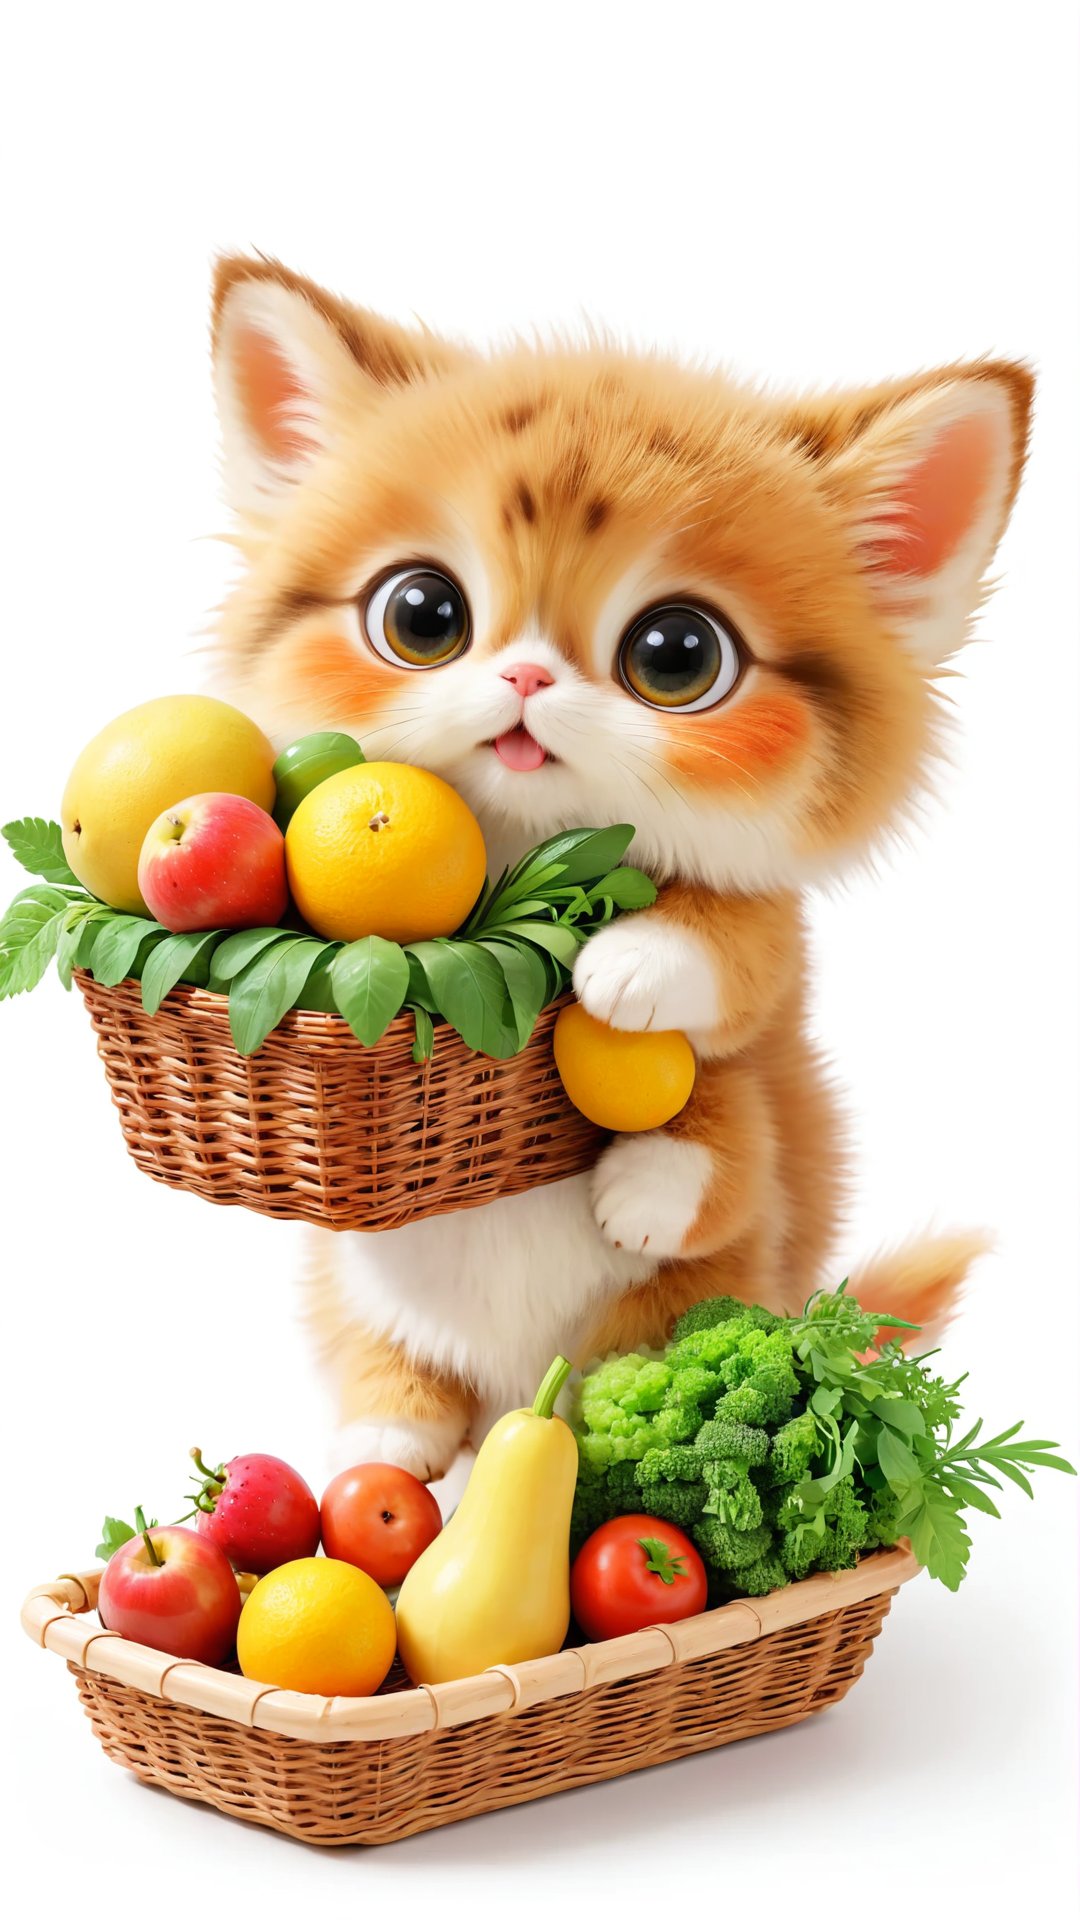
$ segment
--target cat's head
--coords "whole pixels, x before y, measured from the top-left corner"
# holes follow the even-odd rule
[[[519,346],[487,358],[344,304],[271,262],[231,259],[217,273],[214,343],[228,488],[247,571],[224,611],[221,656],[230,691],[281,743],[311,729],[350,730],[370,757],[412,760],[446,776],[478,811],[497,852],[517,850],[567,825],[636,822],[635,857],[661,872],[749,890],[798,883],[841,868],[895,822],[924,777],[936,736],[935,674],[964,640],[1020,478],[1033,388],[1025,368],[993,361],[955,367],[851,394],[784,402],[736,387],[724,377],[595,341],[581,348]]]

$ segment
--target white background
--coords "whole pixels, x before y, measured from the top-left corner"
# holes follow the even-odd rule
[[[200,683],[197,647],[227,575],[207,365],[206,291],[214,250],[256,245],[372,305],[479,338],[583,315],[786,384],[870,379],[986,350],[1031,357],[1041,378],[1031,470],[1000,560],[1004,583],[956,680],[956,767],[921,833],[882,874],[817,907],[820,1023],[850,1089],[860,1155],[850,1252],[937,1221],[993,1224],[1001,1236],[948,1343],[948,1364],[970,1369],[969,1406],[1001,1427],[1020,1415],[1076,1450],[1076,778],[1077,746],[1074,11],[1070,4],[666,5],[203,5],[24,6],[6,27],[3,537],[3,736],[0,818],[57,810],[68,763],[98,725],[140,699]],[[320,1855],[140,1788],[95,1748],[61,1663],[18,1637],[21,1592],[60,1568],[89,1564],[100,1514],[143,1500],[170,1519],[194,1440],[214,1455],[267,1446],[320,1478],[324,1414],[292,1312],[295,1230],[159,1191],[125,1159],[81,1005],[53,982],[1,1011],[7,1484],[2,1633],[12,1826],[4,1873],[33,1872],[39,1910],[103,1914],[119,1901],[291,1916],[301,1900],[467,1909],[644,1911],[652,1887],[681,1912],[902,1913],[994,1912],[1018,1895],[1041,1916],[1071,1911],[1075,1854],[1075,1484],[1046,1474],[1033,1507],[1009,1490],[1003,1523],[975,1518],[974,1571],[957,1598],[923,1580],[902,1593],[863,1682],[842,1708],[793,1732],[370,1854]]]

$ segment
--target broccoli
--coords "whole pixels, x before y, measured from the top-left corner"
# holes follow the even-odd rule
[[[707,1367],[692,1363],[679,1367],[665,1396],[664,1408],[690,1406],[696,1408],[708,1409],[722,1388],[722,1384],[716,1373]]]
[[[613,1512],[634,1512],[637,1501],[636,1470],[637,1462],[631,1458],[615,1462],[605,1477],[605,1484],[615,1504],[613,1508]]]
[[[770,1443],[769,1466],[772,1479],[776,1485],[787,1485],[801,1480],[808,1473],[811,1461],[821,1452],[822,1442],[816,1420],[812,1412],[806,1410],[781,1426],[773,1435]]]
[[[643,1489],[640,1495],[641,1510],[655,1517],[666,1520],[688,1531],[701,1516],[705,1507],[706,1489],[703,1483],[662,1482]]]
[[[778,1555],[774,1553],[764,1553],[750,1565],[742,1568],[732,1575],[732,1583],[738,1591],[750,1597],[761,1597],[776,1589],[789,1584],[789,1577]]]
[[[575,1493],[571,1521],[571,1538],[577,1544],[612,1516],[612,1509],[609,1489],[603,1480],[584,1480],[579,1478]]]
[[[766,1405],[764,1397],[753,1384],[746,1382],[723,1394],[718,1401],[715,1411],[715,1418],[729,1424],[740,1424],[753,1427],[760,1427],[765,1419]]]
[[[753,1327],[742,1315],[690,1334],[676,1343],[669,1353],[669,1364],[676,1374],[689,1367],[702,1367],[718,1375],[722,1364],[739,1350],[741,1340]]]
[[[689,1336],[735,1318],[740,1318],[748,1312],[761,1313],[762,1309],[747,1309],[745,1303],[728,1297],[698,1301],[679,1318],[673,1331],[672,1342],[677,1343]],[[769,1322],[775,1324],[772,1315],[767,1315]]]
[[[707,1565],[725,1574],[751,1565],[765,1554],[772,1545],[772,1531],[763,1526],[744,1531],[735,1528],[716,1516],[706,1515],[692,1528],[692,1537]]]
[[[690,1405],[666,1405],[655,1414],[653,1421],[653,1431],[665,1445],[693,1441],[705,1417],[697,1407]]]
[[[813,1523],[804,1522],[793,1530],[780,1536],[779,1557],[786,1572],[791,1579],[801,1579],[810,1573],[814,1567],[824,1538],[824,1525],[819,1527]]]
[[[887,1485],[873,1492],[870,1499],[867,1536],[864,1543],[867,1549],[878,1546],[894,1546],[904,1530],[899,1521],[902,1501]]]
[[[749,1471],[742,1463],[724,1460],[705,1460],[703,1467],[703,1477],[709,1492],[703,1511],[719,1518],[738,1530],[744,1531],[761,1526],[763,1515],[760,1494],[750,1478]]]
[[[769,1439],[765,1431],[745,1423],[733,1423],[717,1417],[704,1423],[696,1436],[694,1447],[708,1459],[738,1461],[747,1466],[759,1466],[768,1457]]]
[[[662,1362],[636,1352],[610,1357],[594,1371],[585,1375],[581,1382],[579,1400],[581,1417],[586,1427],[593,1432],[606,1432],[629,1416],[638,1416],[652,1412],[661,1406],[672,1376],[669,1367]]]
[[[641,1487],[672,1481],[693,1482],[701,1478],[702,1459],[693,1446],[672,1446],[651,1449],[635,1467],[635,1483]]]
[[[842,1479],[830,1490],[824,1504],[826,1534],[817,1563],[819,1570],[838,1571],[854,1565],[859,1551],[865,1543],[868,1530],[868,1516],[851,1479]]]

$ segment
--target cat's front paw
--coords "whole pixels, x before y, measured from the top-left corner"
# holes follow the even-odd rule
[[[425,1482],[441,1477],[454,1461],[464,1436],[462,1428],[455,1422],[418,1421],[405,1418],[352,1422],[338,1430],[331,1443],[330,1462],[335,1473],[356,1465],[378,1462],[402,1467]]]
[[[590,1014],[615,1028],[630,1031],[663,1031],[708,1032],[720,1022],[720,1007],[716,973],[710,955],[696,936],[674,923],[649,914],[647,910],[623,918],[596,933],[583,947],[574,968],[573,983],[578,998]]]
[[[713,1156],[707,1148],[695,1142],[676,1139],[663,1131],[620,1138],[602,1154],[593,1175],[592,1198],[594,1214],[603,1235],[614,1246],[661,1259],[682,1254],[713,1174]]]

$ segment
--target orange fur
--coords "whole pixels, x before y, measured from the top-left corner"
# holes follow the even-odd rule
[[[579,1352],[660,1339],[689,1301],[722,1290],[792,1309],[813,1289],[832,1246],[845,1182],[843,1135],[833,1090],[806,1032],[801,887],[846,868],[896,829],[925,781],[940,740],[936,672],[963,638],[1022,473],[1033,387],[1027,369],[994,360],[958,365],[846,395],[788,401],[741,389],[719,374],[620,352],[597,338],[582,348],[514,346],[489,359],[356,309],[269,260],[223,261],[216,282],[214,336],[227,425],[239,447],[240,548],[248,567],[221,618],[220,657],[225,688],[282,739],[329,724],[351,728],[370,753],[421,761],[459,783],[508,857],[558,826],[636,819],[635,855],[662,883],[649,923],[679,930],[713,971],[718,1013],[692,1030],[701,1063],[695,1094],[667,1137],[706,1153],[711,1170],[678,1251],[590,1318]],[[617,643],[640,613],[674,598],[722,616],[740,647],[741,677],[725,702],[697,713],[639,704],[618,678]],[[345,1411],[465,1420],[475,1385],[426,1366],[417,1346],[352,1327],[326,1268],[316,1317],[349,1404]],[[407,673],[377,655],[364,637],[366,593],[387,567],[422,563],[452,574],[469,597],[474,631],[467,656],[437,673]],[[550,700],[549,766],[497,785],[490,741],[507,724],[501,662],[537,649],[567,685],[564,706]],[[876,1305],[907,1301],[919,1316],[947,1308],[975,1244],[964,1240],[878,1266],[864,1283]],[[271,339],[283,300],[297,341],[295,363]]]

